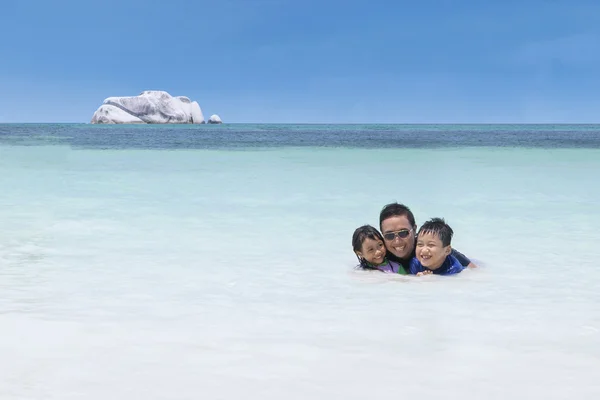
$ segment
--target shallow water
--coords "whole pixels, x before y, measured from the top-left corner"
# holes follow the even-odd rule
[[[467,398],[598,398],[600,390],[596,377],[600,358],[600,303],[598,227],[600,223],[600,143],[598,127],[352,126],[92,127],[85,125],[0,125],[0,358],[11,361],[0,364],[0,399],[84,399],[311,398],[394,398],[405,395],[428,400],[446,396]],[[433,216],[445,217],[455,231],[454,247],[481,263],[481,268],[452,277],[403,277],[354,271],[350,241],[353,229],[365,223],[377,225],[380,207],[393,200],[407,203],[420,223]]]

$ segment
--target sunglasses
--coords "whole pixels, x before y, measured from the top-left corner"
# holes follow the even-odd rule
[[[402,230],[395,232],[390,232],[386,233],[383,235],[384,239],[388,241],[393,241],[397,235],[399,239],[400,238],[407,238],[412,230],[402,229]]]

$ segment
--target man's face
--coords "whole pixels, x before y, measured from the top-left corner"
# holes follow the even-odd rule
[[[405,216],[393,216],[382,221],[381,226],[381,230],[385,240],[385,247],[395,256],[402,259],[406,259],[410,257],[413,251],[415,243],[415,232],[413,227]]]

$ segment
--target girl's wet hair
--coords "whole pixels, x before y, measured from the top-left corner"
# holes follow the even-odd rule
[[[365,239],[379,240],[384,242],[383,236],[381,234],[377,229],[370,225],[363,225],[355,230],[352,239],[352,246],[355,253],[362,250],[362,245]],[[368,269],[377,269],[370,265],[365,259],[360,257],[357,254],[357,257],[360,263],[359,268]]]

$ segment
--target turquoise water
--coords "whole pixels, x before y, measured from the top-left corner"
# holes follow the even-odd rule
[[[455,398],[598,398],[600,386],[595,379],[600,359],[600,285],[598,233],[600,222],[600,126],[306,126],[232,125],[195,127],[55,125],[0,125],[0,358],[11,361],[0,364],[0,398],[13,399],[84,399],[311,398]],[[454,246],[481,264],[481,268],[452,277],[399,277],[355,271],[350,241],[354,228],[365,223],[377,225],[380,207],[391,201],[404,202],[414,210],[418,224],[433,216],[445,217],[455,230]]]

